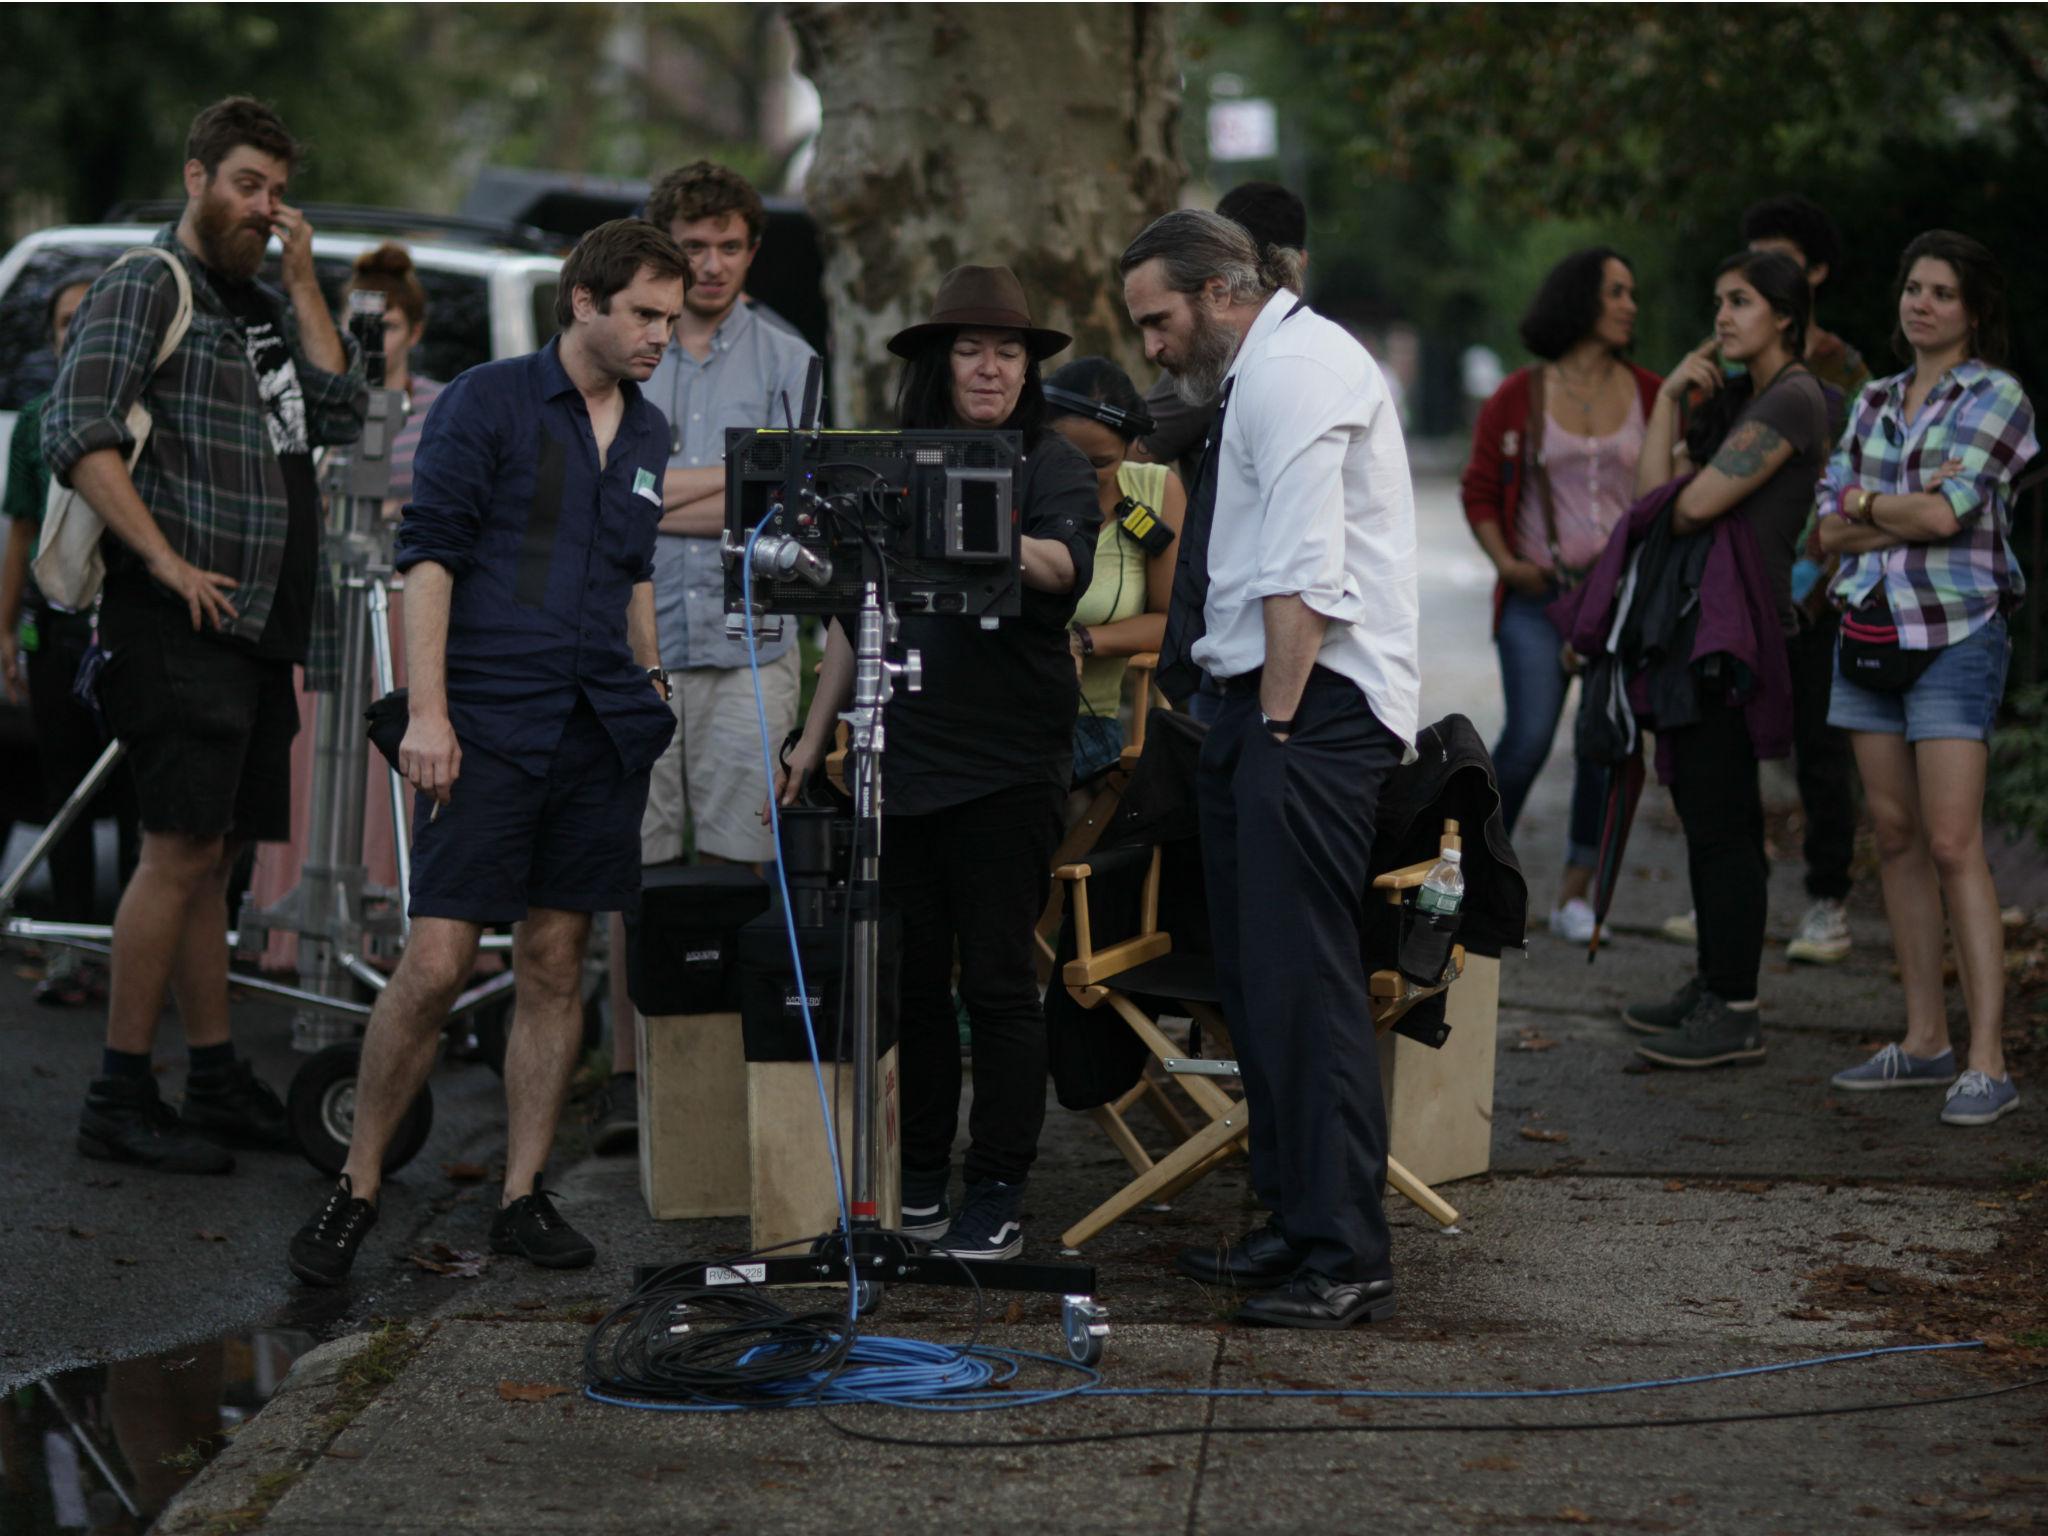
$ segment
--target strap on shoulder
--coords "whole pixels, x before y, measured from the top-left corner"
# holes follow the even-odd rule
[[[152,366],[152,372],[159,370],[182,342],[190,327],[194,309],[194,303],[191,281],[183,262],[175,253],[160,246],[146,245],[131,248],[115,261],[117,266],[140,257],[153,257],[162,261],[171,271],[178,298],[172,319],[159,343]]]

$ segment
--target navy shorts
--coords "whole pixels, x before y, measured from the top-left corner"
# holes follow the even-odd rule
[[[579,698],[545,777],[536,777],[496,754],[464,744],[458,777],[448,803],[432,816],[433,799],[423,793],[415,797],[409,913],[413,918],[442,917],[490,926],[519,922],[534,908],[597,913],[629,910],[637,905],[641,885],[640,827],[648,791],[649,770],[628,773],[608,733],[586,700]]]
[[[1996,615],[1969,636],[1943,649],[1907,692],[1897,694],[1865,689],[1840,675],[1838,659],[1827,718],[1829,726],[1853,732],[1903,735],[1909,744],[1925,740],[1954,739],[1989,742],[2004,692],[2012,646],[2003,614]]]

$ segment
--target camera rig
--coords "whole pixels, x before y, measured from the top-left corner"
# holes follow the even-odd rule
[[[860,608],[865,581],[879,581],[885,605],[900,613],[956,615],[989,623],[1020,612],[1019,518],[1016,491],[1023,454],[1019,433],[983,431],[816,431],[735,428],[726,433],[725,606],[729,634],[744,631],[746,602],[741,563],[753,536],[754,608],[757,634],[779,636],[779,615],[850,616]]]

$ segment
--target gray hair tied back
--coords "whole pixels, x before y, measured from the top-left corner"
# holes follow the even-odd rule
[[[1164,215],[1147,227],[1124,251],[1118,265],[1122,275],[1156,258],[1162,260],[1164,277],[1169,289],[1186,294],[1202,291],[1211,279],[1222,278],[1232,302],[1260,303],[1281,287],[1298,290],[1302,277],[1301,253],[1268,244],[1261,253],[1244,227],[1211,211],[1184,209]]]

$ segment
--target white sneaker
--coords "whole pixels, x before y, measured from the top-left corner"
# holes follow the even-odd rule
[[[1591,903],[1582,898],[1573,898],[1550,912],[1548,920],[1549,931],[1555,936],[1570,943],[1585,944],[1592,939],[1596,923],[1595,914]],[[1611,939],[1611,931],[1603,924],[1600,929],[1602,942]]]
[[[1807,912],[1795,937],[1787,943],[1788,960],[1818,964],[1838,963],[1850,953],[1853,942],[1847,923],[1844,904],[1839,901],[1823,899],[1814,902]]]
[[[1674,942],[1692,945],[1697,943],[1696,911],[1689,911],[1665,920],[1660,926],[1660,934],[1666,939]]]

